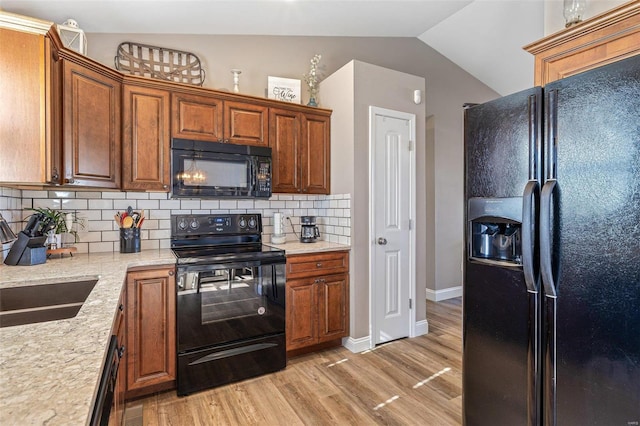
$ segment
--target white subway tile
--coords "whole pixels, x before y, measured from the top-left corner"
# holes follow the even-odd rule
[[[284,209],[286,206],[286,202],[284,201],[270,201],[270,208],[273,209]]]
[[[101,197],[104,199],[125,199],[126,197],[126,193],[124,192],[111,192],[103,191]]]
[[[156,200],[167,200],[169,194],[165,192],[151,192],[147,195],[149,195],[149,199]]]
[[[200,200],[186,199],[187,200],[184,199],[180,201],[180,208],[183,210],[188,210],[199,209],[201,208],[200,204]]]
[[[114,230],[115,231],[103,231],[101,237],[103,242],[104,241],[119,241],[120,235],[119,229],[118,231]]]
[[[252,200],[239,200],[237,203],[237,208],[240,209],[253,209],[254,207],[254,201]]]
[[[79,191],[75,193],[75,198],[86,199],[100,199],[102,198],[102,194],[101,192],[93,191]]]
[[[149,199],[149,194],[145,192],[126,192],[126,199],[130,199],[143,200]]]
[[[219,208],[222,209],[237,209],[237,201],[235,200],[220,200],[220,204]]]
[[[113,200],[112,202],[113,206],[112,208],[116,210],[121,212],[126,211],[130,205],[133,209],[137,209],[137,204],[136,200],[129,200],[123,199],[125,200]]]
[[[62,199],[61,202],[61,208],[64,210],[86,210],[88,207],[88,201],[85,199]]]
[[[159,248],[162,249],[167,249],[171,248],[170,241],[169,239],[162,239],[164,240],[159,240]]]
[[[170,230],[150,230],[149,233],[149,238],[152,239],[167,239],[171,237],[170,232]]]
[[[159,220],[149,219],[145,217],[145,219],[141,227],[145,229],[146,230],[156,229],[160,229],[159,226]],[[166,229],[170,228],[170,223],[171,222],[167,221],[167,225],[161,229]]]
[[[145,209],[146,210],[158,210],[159,208],[159,200],[139,200],[137,203],[137,210]]]
[[[270,208],[270,201],[266,200],[255,200],[254,204],[254,208],[259,209],[263,209]]]
[[[160,203],[160,209],[167,210],[180,209],[180,200],[161,200]]]
[[[48,198],[48,193],[45,189],[45,191],[31,190],[24,190],[23,189],[22,198]]]
[[[78,210],[77,214],[79,218],[85,221],[90,220],[105,220],[107,219],[103,217],[102,210]]]
[[[200,207],[202,209],[215,210],[220,208],[220,205],[218,200],[201,200]]]
[[[294,199],[293,195],[285,194],[279,194],[278,196],[278,200],[283,201],[289,200],[293,200]]]
[[[149,213],[145,213],[145,225],[149,218],[156,219],[170,219],[171,214],[171,210],[155,210],[151,211],[147,212]]]
[[[35,198],[37,199],[33,199],[33,207],[36,208],[48,208],[55,209],[59,210],[61,207],[60,200],[58,199],[39,199]],[[86,205],[85,208],[86,210]]]
[[[88,202],[88,209],[91,210],[100,210],[113,209],[113,200],[95,199],[89,199]]]

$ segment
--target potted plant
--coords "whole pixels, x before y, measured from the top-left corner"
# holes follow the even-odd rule
[[[55,226],[50,232],[48,236],[47,245],[51,246],[55,245],[55,248],[62,248],[62,234],[72,234],[74,238],[73,244],[79,241],[78,231],[72,225],[77,224],[80,228],[84,229],[84,220],[78,217],[76,212],[67,212],[60,210],[56,210],[48,208],[31,208],[35,213],[39,213],[52,220]]]

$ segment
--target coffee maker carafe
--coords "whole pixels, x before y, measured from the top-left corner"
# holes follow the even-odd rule
[[[301,216],[301,230],[300,241],[303,243],[312,243],[316,241],[320,236],[318,228],[316,225],[316,216]]]

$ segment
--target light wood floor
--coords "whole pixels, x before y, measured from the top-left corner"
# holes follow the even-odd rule
[[[158,394],[142,400],[142,423],[147,426],[218,425],[364,425],[370,424],[447,426],[461,424],[461,299],[457,298],[437,303],[427,301],[428,335],[410,339],[403,339],[379,346],[375,350],[355,354],[342,347],[291,359],[283,371],[179,398],[174,391]]]

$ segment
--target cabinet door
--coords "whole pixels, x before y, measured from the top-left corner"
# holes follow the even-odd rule
[[[317,279],[318,293],[318,339],[319,343],[332,340],[343,337],[348,336],[348,275],[345,274],[322,277]]]
[[[208,141],[216,141],[223,140],[223,128],[222,124],[223,116],[223,101],[213,97],[179,93],[172,93],[171,100],[171,110],[172,122],[171,131],[172,137]]]
[[[286,347],[287,351],[300,348],[317,343],[317,288],[313,279],[299,279],[297,280],[289,280],[286,284]]]
[[[127,328],[127,398],[140,396],[174,387],[176,375],[175,314],[175,275],[173,266],[162,268],[131,272],[127,275],[127,304],[126,308]]]
[[[126,190],[149,190],[168,191],[170,179],[170,136],[169,129],[170,99],[168,91],[124,84],[123,113],[123,149],[122,188]]]
[[[235,144],[264,146],[268,146],[269,135],[268,126],[268,107],[237,102],[224,101],[224,138],[226,142]]]
[[[269,144],[272,149],[272,192],[277,193],[296,193],[300,192],[300,160],[301,116],[299,113],[281,109],[271,108],[269,112]]]
[[[302,193],[321,194],[329,194],[330,188],[330,117],[310,114],[305,114],[303,121],[303,131],[301,155]]]
[[[99,73],[74,62],[64,61],[64,94],[63,111],[65,179],[63,183],[76,185],[109,188],[118,188],[120,184],[120,139],[121,131],[120,122],[121,84],[106,74]]]
[[[60,143],[59,138],[54,139],[54,129],[59,131],[60,125],[53,122],[57,117],[52,114],[59,113],[59,108],[54,110],[55,100],[60,100],[60,92],[55,92],[58,97],[54,100],[50,97],[54,80],[59,77],[55,51],[48,38],[41,34],[4,28],[0,28],[0,154],[2,162],[0,169],[0,182],[25,183],[59,183],[54,177],[54,166],[59,177],[60,156],[54,165],[52,149],[54,142]]]

